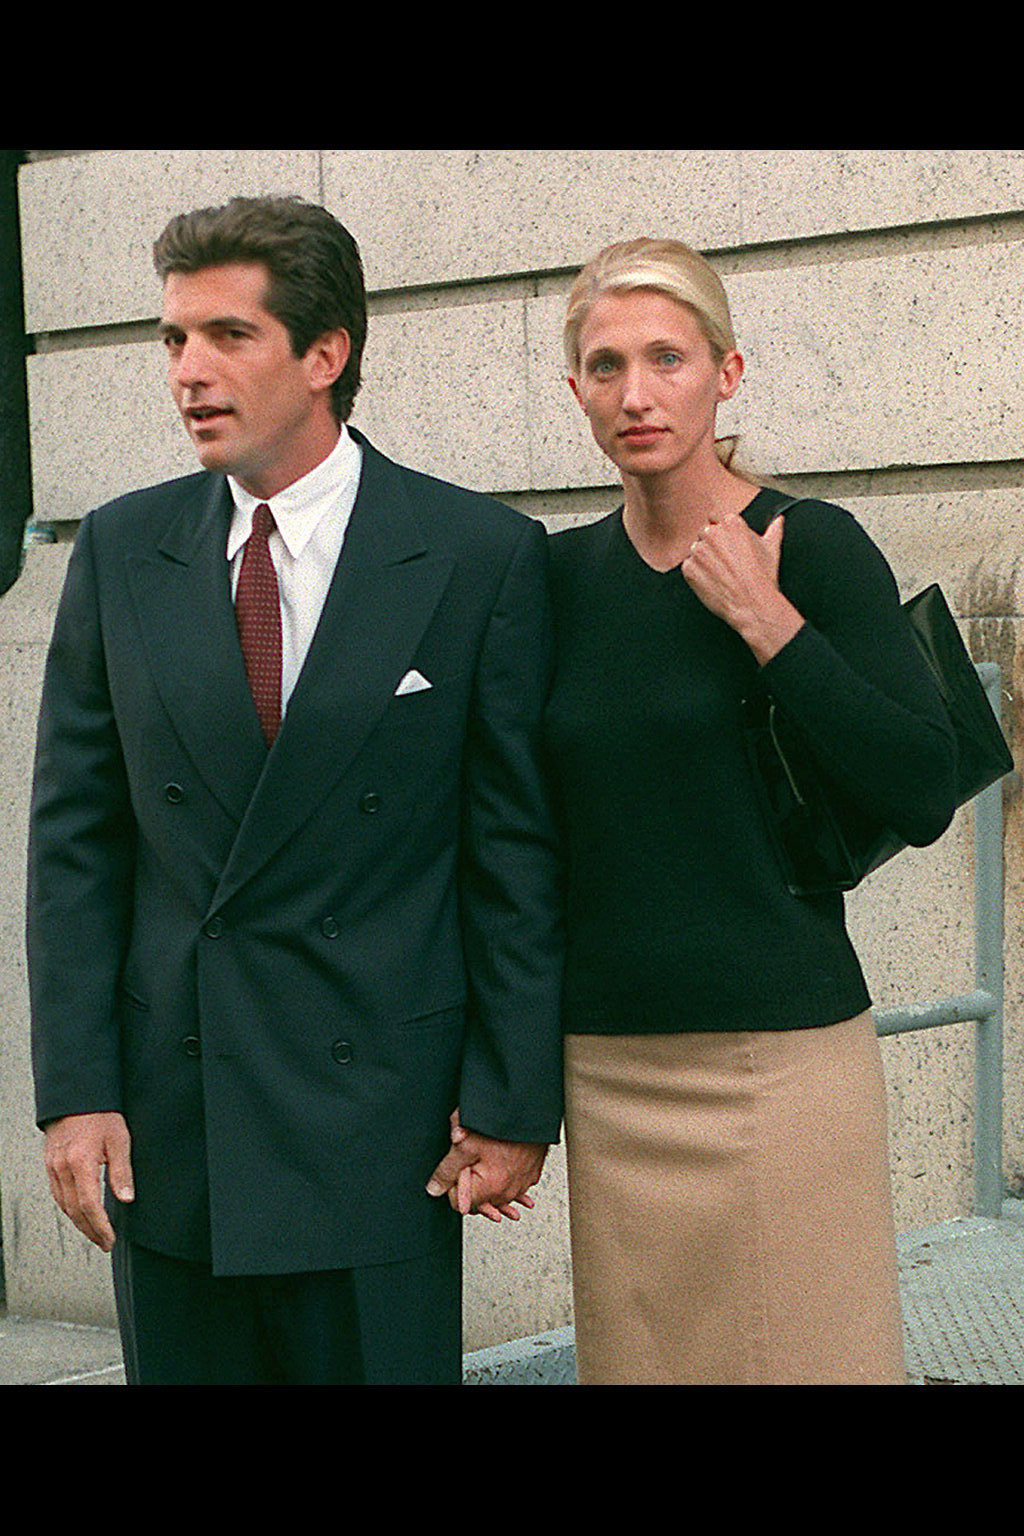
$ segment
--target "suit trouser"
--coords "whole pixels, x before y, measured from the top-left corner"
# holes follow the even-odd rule
[[[166,1256],[119,1238],[113,1250],[114,1289],[128,1385],[457,1385],[461,1380],[461,1228],[455,1227],[451,1240],[420,1259],[358,1269],[268,1276],[214,1276],[209,1265]]]

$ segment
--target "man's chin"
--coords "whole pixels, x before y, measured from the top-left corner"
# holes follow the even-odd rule
[[[225,473],[231,473],[233,466],[233,458],[225,445],[221,443],[205,442],[196,442],[193,438],[193,447],[200,464],[203,468],[214,472]]]

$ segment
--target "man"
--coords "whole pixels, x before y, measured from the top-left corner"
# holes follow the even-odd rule
[[[352,236],[324,210],[296,199],[240,199],[173,219],[156,244],[170,385],[203,472],[122,497],[86,517],[77,536],[48,659],[40,719],[30,836],[29,951],[37,1105],[51,1187],[63,1211],[112,1261],[129,1382],[458,1382],[461,1372],[459,1211],[517,1217],[559,1131],[561,942],[549,820],[538,764],[538,731],[551,663],[545,539],[539,525],[485,498],[394,465],[346,424],[358,386],[367,315],[360,258]]]

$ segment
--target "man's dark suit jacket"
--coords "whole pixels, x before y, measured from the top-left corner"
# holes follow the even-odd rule
[[[273,749],[264,747],[238,644],[225,549],[231,505],[225,478],[205,472],[123,497],[87,516],[76,538],[46,669],[31,817],[28,938],[38,1119],[119,1109],[131,1130],[136,1202],[111,1209],[119,1232],[162,1253],[212,1260],[215,1273],[260,1274],[377,1264],[423,1254],[457,1217],[423,1186],[448,1144],[450,1111],[458,1104],[464,1125],[505,1140],[557,1141],[561,1117],[560,998],[562,943],[551,830],[537,743],[551,665],[545,533],[537,523],[487,498],[396,466],[355,433],[365,453],[359,492],[323,615]],[[395,694],[411,668],[431,682],[429,689]]]

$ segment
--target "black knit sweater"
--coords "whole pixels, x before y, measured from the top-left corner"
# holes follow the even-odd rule
[[[558,657],[546,733],[564,837],[569,936],[563,1026],[573,1033],[636,1033],[813,1027],[848,1018],[870,1005],[863,974],[846,932],[842,896],[795,897],[786,888],[761,818],[740,727],[740,702],[758,666],[743,640],[699,601],[677,569],[659,574],[645,563],[625,534],[620,509],[601,521],[559,533],[550,539]],[[807,500],[787,512],[779,584],[807,622],[762,672],[776,699],[844,785],[910,843],[930,843],[953,816],[954,740],[945,710],[912,640],[888,563],[849,513],[827,503]],[[762,489],[744,515],[760,530],[782,494]]]

